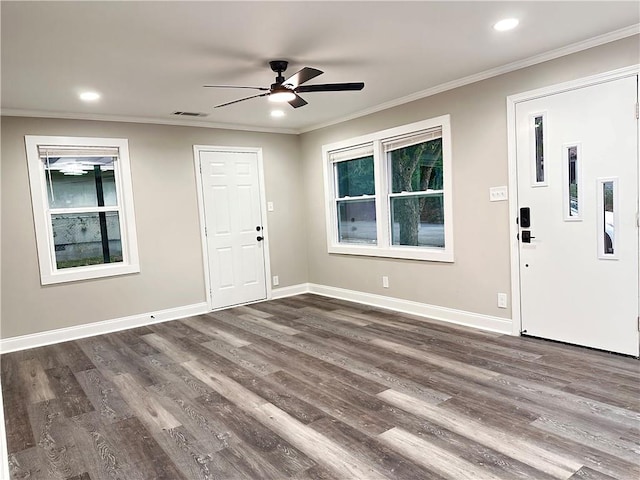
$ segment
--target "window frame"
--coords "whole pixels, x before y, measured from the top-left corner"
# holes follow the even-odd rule
[[[376,215],[377,213],[377,205],[379,201],[379,196],[377,192],[377,185],[375,185],[375,173],[376,165],[373,150],[371,150],[371,154],[365,157],[357,154],[347,156],[338,160],[330,160],[334,189],[333,203],[333,208],[336,213],[335,221],[337,238],[339,239],[340,233],[338,218],[338,213],[340,202],[355,203],[365,201],[373,201],[376,206]],[[337,166],[339,163],[351,161],[369,157],[370,155],[373,159],[374,173],[374,190],[373,194],[365,194],[355,197],[346,196],[342,197],[339,196],[339,179]],[[376,246],[378,239],[378,232],[376,232],[376,239],[374,243],[362,242],[363,243],[353,242],[343,242],[342,245],[372,246]],[[339,150],[343,153],[353,149],[356,153],[362,150],[363,145],[356,145],[344,150]]]
[[[444,262],[454,263],[452,185],[452,164],[450,114],[437,117],[329,144],[323,145],[322,150],[325,197],[325,216],[327,247],[328,253]],[[390,166],[383,148],[384,143],[396,137],[411,135],[435,128],[440,128],[442,132],[444,228],[445,247],[408,246],[392,245],[390,199],[398,194],[391,194],[390,175]],[[358,147],[369,144],[373,146],[377,245],[339,243],[338,233],[337,198],[334,163],[331,159],[331,152]],[[413,194],[423,194],[421,191]]]
[[[32,206],[36,238],[41,285],[45,285],[93,279],[140,272],[137,244],[137,239],[128,146],[128,139],[114,138],[73,137],[26,135],[25,140]],[[39,152],[40,146],[61,147],[109,147],[118,149],[118,157],[114,165],[117,205],[100,207],[51,208],[48,201],[47,180]],[[116,211],[119,215],[120,239],[122,246],[122,262],[73,267],[58,269],[56,259],[51,216],[57,214],[91,212],[101,212]]]

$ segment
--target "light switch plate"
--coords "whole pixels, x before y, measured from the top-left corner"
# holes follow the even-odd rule
[[[267,202],[267,210],[271,212],[272,211],[274,211],[274,203],[272,202]]]
[[[490,201],[494,202],[497,201],[504,201],[508,200],[508,193],[507,186],[500,186],[496,187],[490,187]]]

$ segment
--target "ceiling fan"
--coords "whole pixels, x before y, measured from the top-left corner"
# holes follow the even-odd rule
[[[289,62],[282,60],[269,61],[270,68],[277,73],[277,75],[274,83],[269,87],[236,86],[230,85],[205,85],[205,87],[214,88],[235,88],[252,89],[265,92],[218,105],[213,108],[219,108],[254,98],[268,96],[270,101],[277,102],[287,102],[294,108],[302,107],[308,103],[297,94],[301,93],[322,92],[353,91],[358,91],[364,88],[364,82],[303,85],[302,84],[324,73],[317,69],[309,67],[305,67],[286,79],[281,75],[287,68]]]

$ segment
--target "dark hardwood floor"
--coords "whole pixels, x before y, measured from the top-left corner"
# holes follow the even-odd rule
[[[640,479],[640,362],[634,359],[533,339],[511,337],[419,319],[415,317],[311,295],[302,295],[131,330],[3,355],[1,365],[10,472],[13,479],[315,479],[622,479]]]

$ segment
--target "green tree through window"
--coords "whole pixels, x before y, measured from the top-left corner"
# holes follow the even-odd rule
[[[429,190],[443,191],[443,171],[442,138],[432,140],[388,152],[391,165],[391,175],[392,193],[425,192]],[[442,196],[435,197],[427,195],[417,195],[392,199],[393,220],[399,224],[399,237],[394,240],[394,244],[413,246],[419,246],[419,231],[421,222],[443,224]]]
[[[347,196],[352,197],[364,195],[372,195],[375,193],[374,170],[373,156],[341,162],[337,164],[338,184],[338,193],[341,198]]]

